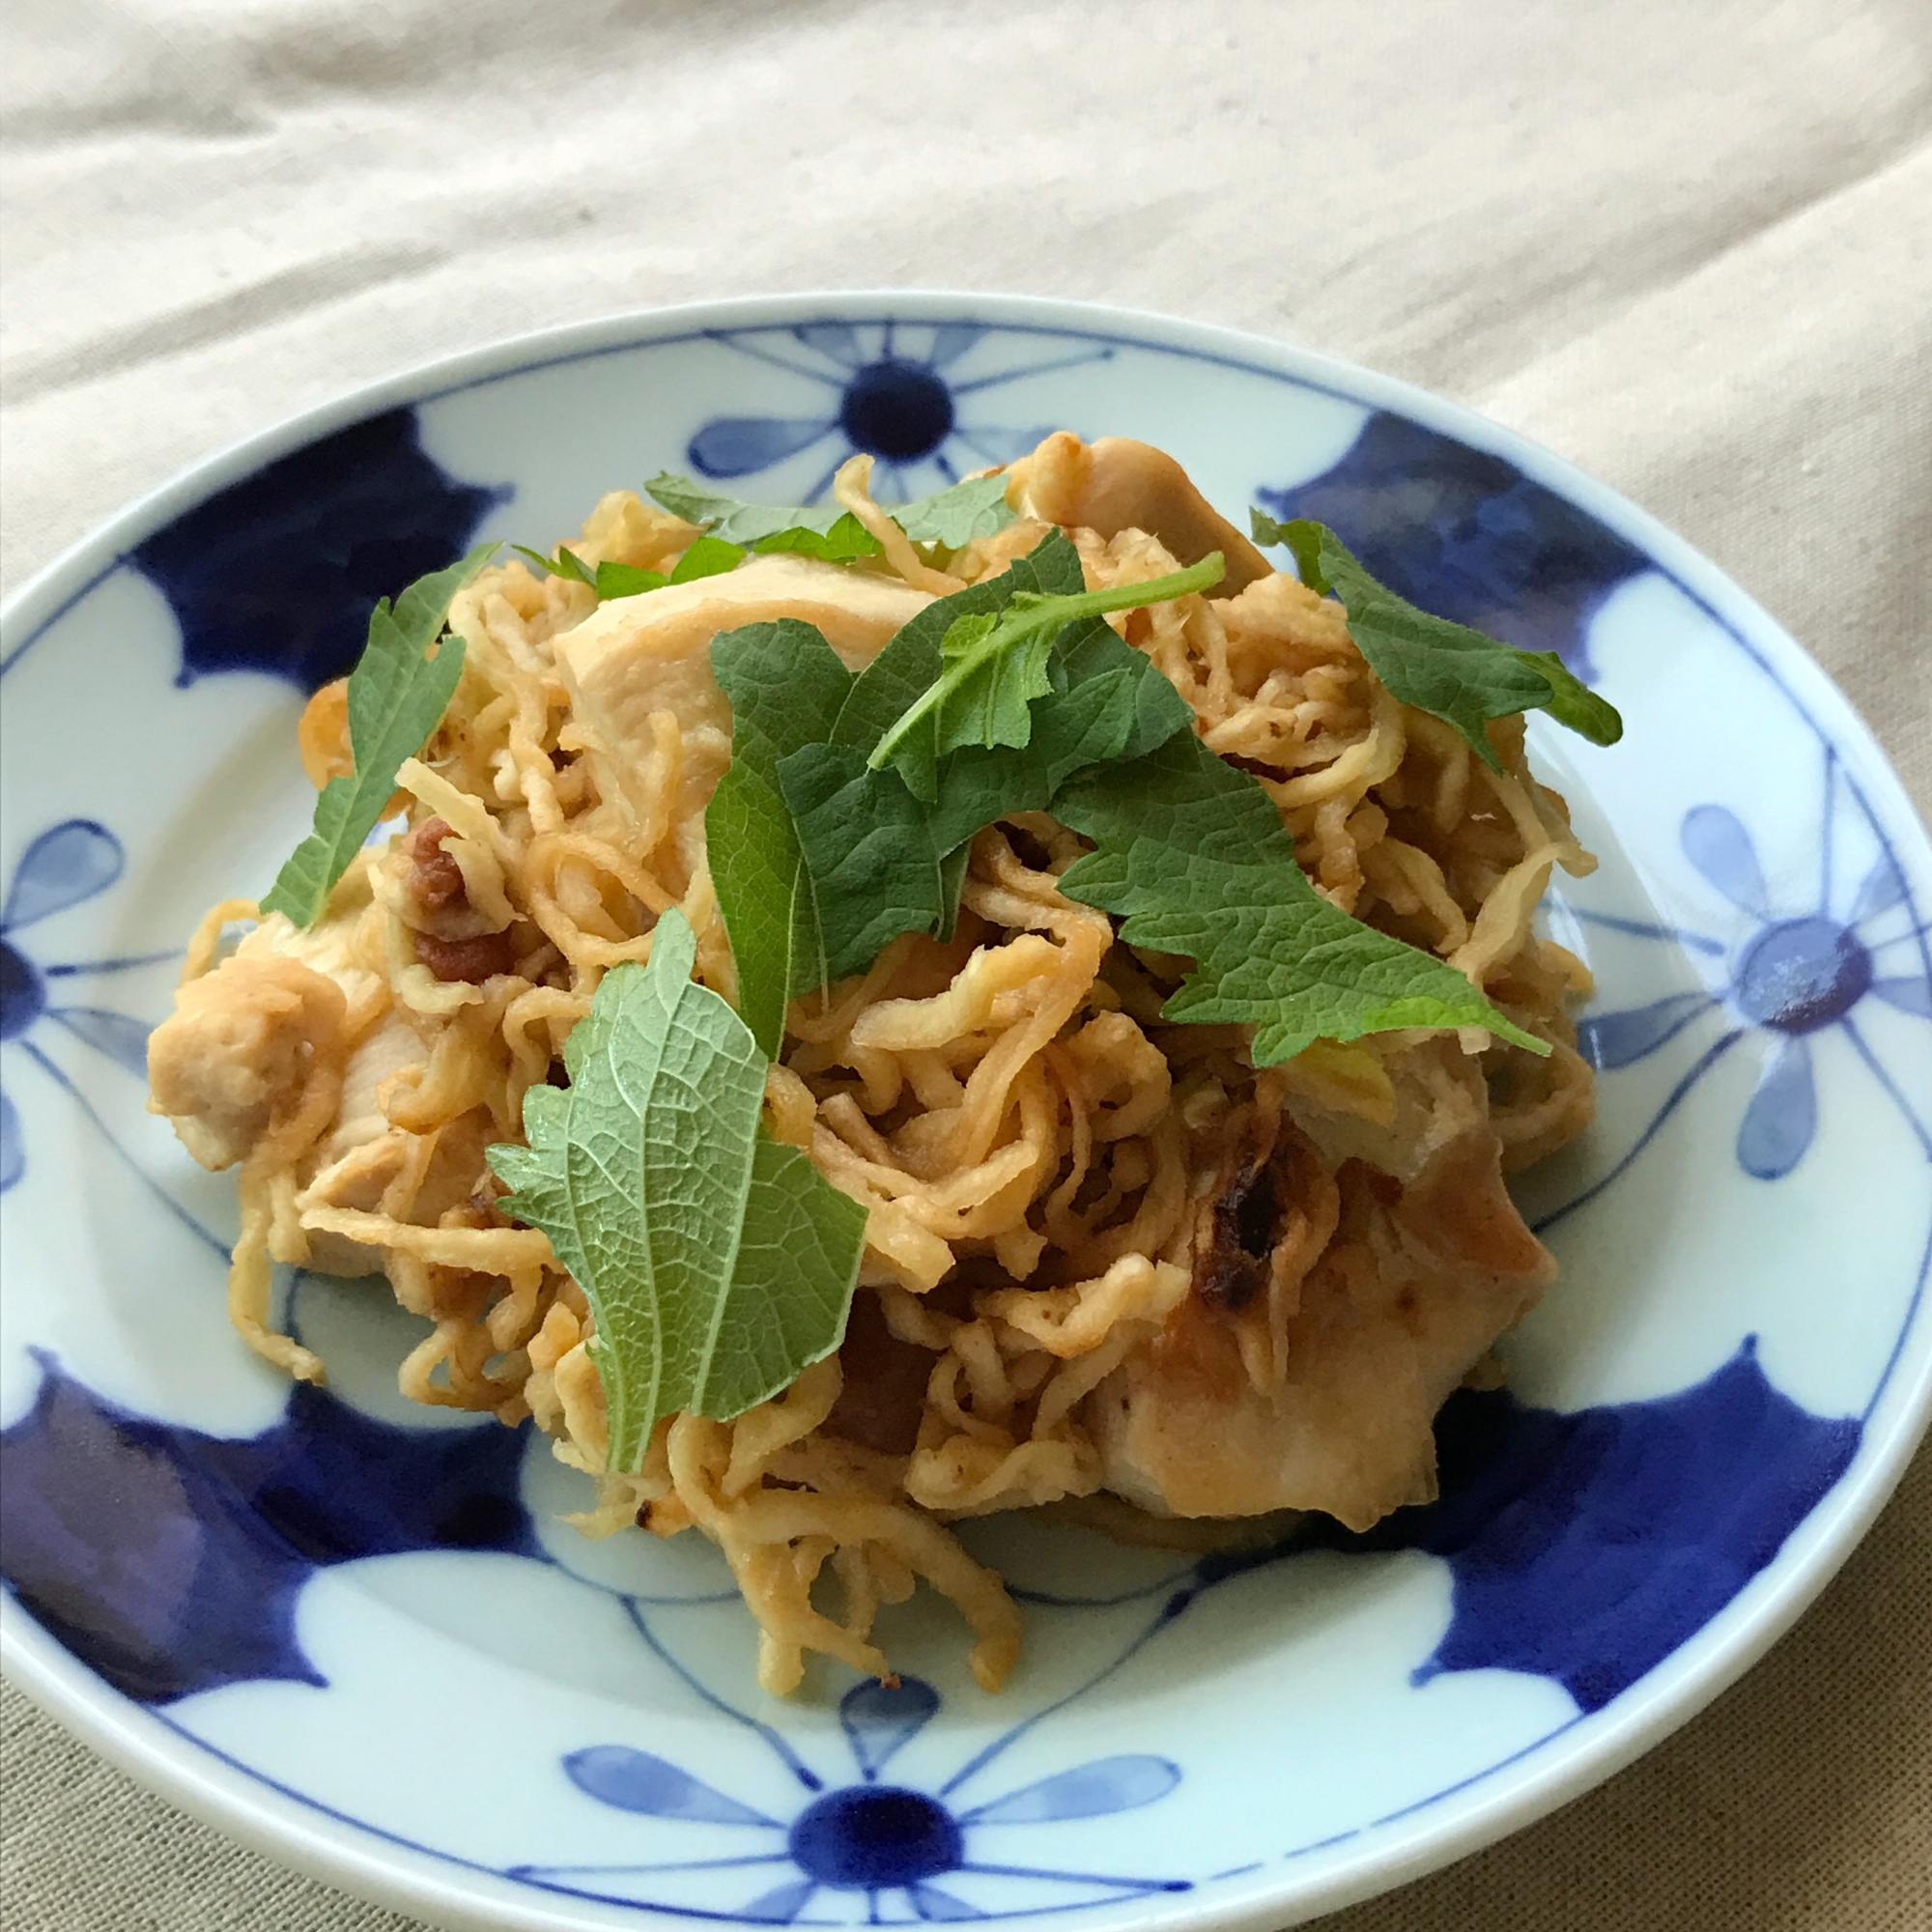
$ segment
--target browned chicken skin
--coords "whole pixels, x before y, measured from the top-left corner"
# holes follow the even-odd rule
[[[1107,1487],[1158,1515],[1244,1516],[1281,1509],[1321,1510],[1362,1529],[1391,1510],[1436,1494],[1433,1419],[1441,1403],[1556,1277],[1555,1261],[1528,1230],[1505,1188],[1477,1063],[1462,1055],[1452,1036],[1407,1049],[1415,1064],[1398,1069],[1399,1107],[1389,1129],[1335,1136],[1316,1110],[1302,1109],[1312,1141],[1353,1139],[1333,1174],[1340,1195],[1339,1222],[1287,1322],[1286,1378],[1278,1387],[1256,1387],[1228,1311],[1209,1296],[1191,1293],[1159,1334],[1140,1347],[1090,1400],[1089,1422],[1101,1452]]]

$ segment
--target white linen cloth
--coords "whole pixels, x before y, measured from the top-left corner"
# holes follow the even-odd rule
[[[1,64],[0,570],[12,587],[131,497],[224,443],[395,369],[528,327],[682,299],[824,287],[954,287],[1068,295],[1233,325],[1341,354],[1462,399],[1553,446],[1651,509],[1736,576],[1815,653],[1866,714],[1924,810],[1932,783],[1932,14],[1928,0],[1107,0],[866,6],[858,0],[13,0]],[[1489,1853],[1330,1921],[1336,1932],[1882,1932],[1932,1920],[1932,1455],[1922,1455],[1874,1534],[1797,1632],[1719,1705],[1612,1783]],[[13,1932],[404,1932],[405,1920],[280,1871],[140,1792],[7,1692],[4,1920]]]

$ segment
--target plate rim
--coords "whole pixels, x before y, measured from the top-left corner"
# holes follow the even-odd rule
[[[0,673],[10,668],[149,533],[270,463],[367,416],[547,368],[712,334],[829,320],[971,321],[1179,353],[1390,411],[1509,462],[1629,541],[1736,639],[1825,742],[1854,755],[1846,771],[1891,834],[1932,870],[1932,841],[1912,797],[1862,716],[1803,645],[1719,566],[1649,512],[1537,440],[1466,406],[1338,356],[1249,331],[1118,305],[1023,294],[868,287],[748,296],[617,312],[505,336],[353,387],[220,447],[138,496],[31,576],[0,605]],[[1932,1421],[1932,1353],[1912,1379],[1895,1374],[1925,1313],[1925,1259],[1890,1363],[1865,1415],[1865,1435],[1852,1464],[1765,1568],[1718,1614],[1639,1681],[1629,1710],[1597,1712],[1587,1736],[1563,1741],[1581,1717],[1427,1803],[1488,1783],[1490,1789],[1413,1836],[1306,1883],[1282,1860],[1162,1918],[1197,1932],[1258,1932],[1336,1910],[1425,1875],[1527,1826],[1614,1775],[1710,1704],[1786,1634],[1842,1567],[1891,1495]],[[524,1901],[501,1876],[388,1835],[278,1785],[116,1690],[58,1644],[7,1592],[0,1596],[0,1669],[62,1725],[158,1795],[273,1861],[374,1901],[454,1927],[546,1932],[587,1922],[560,1899]],[[1128,1907],[1085,1907],[1081,1922],[1125,1924],[1144,1914]],[[493,1895],[485,1911],[450,1867],[473,1872]]]

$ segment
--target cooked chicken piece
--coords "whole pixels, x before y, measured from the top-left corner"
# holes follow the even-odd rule
[[[308,1086],[315,1056],[339,1053],[348,1002],[335,980],[293,959],[271,953],[235,953],[213,971],[180,988],[174,1012],[149,1036],[150,1109],[166,1115],[194,1159],[216,1172],[245,1157],[275,1119],[292,1111]]]
[[[357,958],[357,936],[368,895],[353,876],[337,896],[333,915],[303,930],[278,913],[266,917],[216,968],[178,989],[175,1011],[150,1036],[151,1109],[170,1117],[183,1143],[203,1166],[220,1169],[243,1158],[276,1115],[302,1092],[313,1052],[343,1056],[348,1078],[367,1044],[346,1054],[345,1024],[349,1011],[379,992],[381,978]],[[337,1119],[348,1118],[346,1098]]]
[[[1506,1191],[1473,1061],[1452,1081],[1450,1064],[1430,1052],[1432,1067],[1398,1080],[1395,1117],[1371,1147],[1350,1148],[1339,1173],[1341,1222],[1287,1323],[1286,1383],[1264,1391],[1254,1386],[1229,1315],[1191,1293],[1159,1336],[1140,1346],[1090,1400],[1086,1419],[1102,1453],[1105,1487],[1153,1513],[1185,1516],[1247,1516],[1283,1508],[1325,1511],[1352,1528],[1365,1528],[1391,1510],[1436,1494],[1433,1417],[1498,1336],[1525,1315],[1556,1274],[1555,1262],[1528,1231]],[[1416,1094],[1427,1080],[1437,1080],[1435,1104],[1425,1109]]]
[[[389,1123],[379,1103],[380,1091],[390,1076],[406,1067],[426,1065],[429,1052],[405,1009],[392,1008],[378,1026],[353,1049],[346,1062],[341,1097],[334,1122],[318,1147],[318,1168],[327,1168],[388,1130]]]
[[[1219,550],[1224,558],[1225,574],[1208,597],[1232,597],[1249,583],[1273,574],[1272,567],[1251,541],[1212,507],[1175,459],[1153,446],[1126,438],[1101,438],[1091,445],[1063,430],[1045,439],[1032,453],[1011,466],[1009,500],[1021,512],[1055,524],[1091,527],[1105,539],[1132,527],[1153,536],[1184,566]]]
[[[787,616],[816,625],[850,670],[864,668],[901,626],[934,599],[900,581],[792,554],[753,556],[728,573],[602,604],[591,615],[554,640],[557,663],[576,691],[575,717],[601,739],[642,808],[659,752],[649,720],[656,711],[674,715],[682,734],[678,815],[686,823],[701,812],[730,758],[730,708],[712,674],[707,647],[719,632]]]
[[[339,920],[301,933],[272,916],[216,969],[181,988],[175,1012],[150,1037],[150,1070],[156,1110],[168,1113],[182,1141],[203,1165],[219,1169],[243,1158],[304,1094],[318,1055],[340,1057],[340,1090],[331,1118],[297,1165],[305,1204],[374,1211],[412,1154],[412,1137],[393,1127],[380,1105],[384,1088],[397,1072],[426,1065],[430,1050],[416,1022],[403,1008],[393,1008],[351,1051],[342,1052],[344,1022],[358,968],[349,963]],[[426,1224],[468,1197],[493,1131],[484,1113],[454,1122],[438,1136],[434,1159],[412,1198],[412,1213]],[[382,1269],[384,1252],[328,1232],[312,1232],[307,1264],[323,1272],[355,1277]],[[288,955],[295,950],[337,965],[336,977]]]

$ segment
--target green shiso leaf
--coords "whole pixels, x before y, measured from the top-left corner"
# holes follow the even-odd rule
[[[930,802],[937,797],[937,760],[967,748],[1027,747],[1033,730],[1033,703],[1055,689],[1048,668],[1053,647],[1068,627],[1107,612],[1141,608],[1212,586],[1224,573],[1220,554],[1212,553],[1191,568],[1151,581],[1101,589],[1055,593],[1011,586],[996,612],[978,609],[952,617],[940,637],[938,672],[878,737],[867,758],[873,769],[895,768],[915,795]],[[955,596],[923,612],[957,603]]]
[[[665,587],[673,579],[663,572],[613,561],[603,561],[598,564],[593,584],[601,601],[608,601],[645,593]],[[560,556],[570,554],[560,551]]]
[[[688,478],[664,471],[645,485],[647,493],[663,507],[717,536],[760,553],[791,552],[840,562],[879,554],[880,544],[857,519],[838,505],[784,506],[752,504],[706,489]],[[1015,519],[1006,500],[1004,476],[973,478],[887,511],[913,541],[951,551],[997,532]]]
[[[1331,907],[1303,875],[1275,809],[1257,780],[1219,759],[1195,737],[1191,708],[1149,659],[1123,642],[1083,599],[1078,554],[1057,531],[1002,577],[936,602],[908,623],[856,680],[814,629],[795,622],[748,628],[713,641],[713,666],[735,709],[733,763],[707,817],[714,879],[738,963],[741,1011],[776,1057],[790,998],[865,968],[900,932],[951,933],[968,842],[984,826],[1016,811],[1049,810],[1097,845],[1062,879],[1068,895],[1123,919],[1126,942],[1194,958],[1195,970],[1167,1008],[1173,1019],[1255,1026],[1257,1065],[1284,1059],[1315,1040],[1407,1028],[1480,1027],[1541,1054],[1548,1047],[1514,1024],[1454,968]],[[1009,718],[1002,741],[952,743],[928,693],[1002,629],[1054,625],[1030,683],[1024,736]],[[996,693],[976,717],[1001,723]]]
[[[840,515],[823,531],[805,526],[793,526],[758,538],[751,547],[759,554],[794,553],[829,561],[843,562],[879,554],[879,541],[854,517],[847,513]]]
[[[855,681],[816,627],[792,618],[721,633],[710,644],[711,666],[733,709],[732,759],[705,812],[708,864],[737,967],[739,1010],[768,1057],[777,1058],[781,1042],[789,1000],[827,981],[826,952],[812,882],[780,781],[779,765],[789,753],[829,738]]]
[[[693,542],[668,574],[607,559],[597,564],[594,571],[574,552],[561,544],[553,557],[520,545],[512,547],[548,573],[590,585],[602,602],[645,593],[664,587],[727,572],[743,560],[748,552],[740,546],[706,533]]]
[[[893,509],[889,512],[913,542],[935,545],[953,552],[976,540],[989,537],[1014,521],[1016,514],[1006,500],[1007,479],[1002,473],[966,479],[949,488]]]
[[[677,584],[729,572],[743,561],[748,553],[742,546],[712,534],[706,534],[697,538],[680,557],[668,575],[668,583]]]
[[[1107,759],[1135,757],[1191,724],[1192,713],[1164,675],[1094,615],[1049,633],[1048,695],[1037,702],[1027,746],[973,747],[946,754],[930,801],[916,798],[894,771],[872,769],[867,757],[881,731],[943,671],[942,639],[963,618],[995,622],[1018,596],[1077,592],[1082,582],[1077,551],[1057,531],[1001,577],[935,603],[906,624],[861,676],[853,678],[816,629],[794,620],[751,626],[713,639],[712,668],[734,710],[733,759],[705,815],[710,868],[737,967],[739,1010],[769,1056],[779,1054],[788,1001],[866,965],[900,931],[952,932],[969,840],[1007,811],[1045,808],[1070,773]]]
[[[1301,580],[1319,593],[1338,595],[1347,611],[1350,636],[1377,675],[1396,697],[1453,724],[1489,766],[1500,772],[1502,763],[1485,728],[1489,720],[1535,708],[1546,709],[1561,724],[1600,746],[1614,745],[1622,736],[1623,723],[1616,709],[1579,681],[1553,652],[1531,652],[1509,646],[1474,629],[1423,611],[1373,578],[1328,526],[1306,519],[1280,523],[1258,509],[1251,510],[1252,536],[1263,545],[1284,544],[1293,552]]]
[[[802,1151],[774,1142],[760,1125],[766,1062],[747,1027],[719,995],[690,980],[696,940],[675,908],[659,921],[648,964],[614,967],[565,1045],[569,1088],[532,1087],[524,1100],[527,1146],[492,1146],[489,1164],[509,1187],[502,1208],[543,1232],[590,1302],[597,1330],[588,1348],[606,1394],[610,1470],[637,1471],[659,1421],[681,1411],[727,1421],[781,1390],[841,1341],[864,1240],[866,1210],[826,1181]]]
[[[663,471],[645,485],[646,493],[665,508],[721,539],[756,551],[791,551],[839,560],[877,554],[878,542],[840,505],[781,506],[749,503],[706,489],[686,477]]]
[[[929,810],[891,773],[870,770],[856,749],[816,742],[787,754],[779,767],[781,789],[792,818],[822,935],[825,984],[865,970],[891,940],[907,931],[937,932],[946,922],[948,909],[941,853],[933,839]]]
[[[909,620],[860,674],[839,716],[833,742],[856,748],[869,757],[879,742],[940,678],[946,666],[941,647],[947,632],[962,617],[1004,613],[1019,592],[1065,596],[1082,591],[1084,579],[1076,547],[1058,530],[1051,530],[1037,546],[998,577],[935,601]],[[921,797],[930,803],[936,791],[930,769],[937,761],[936,722],[929,713],[909,728],[895,766]]]
[[[1288,1059],[1321,1037],[1345,1041],[1372,1033],[1409,1028],[1479,1027],[1542,1055],[1548,1046],[1512,1023],[1456,969],[1330,906],[1302,873],[1275,808],[1257,781],[1224,762],[1189,731],[1132,762],[1090,769],[1069,781],[1053,802],[1056,816],[1096,844],[1060,878],[1065,895],[1124,920],[1119,934],[1125,943],[1192,958],[1196,967],[1164,1009],[1174,1021],[1252,1024],[1257,1066]]]
[[[1019,612],[1010,610],[1006,621],[990,614],[963,617],[950,627],[942,642],[942,695],[936,697],[939,753],[973,746],[1025,746],[1032,736],[1032,702],[1053,690],[1046,667],[1055,633],[1045,623],[1003,633],[1004,625],[1017,625]],[[880,766],[890,762],[891,735],[872,754]]]
[[[380,600],[371,615],[365,651],[348,679],[347,705],[354,771],[331,779],[318,797],[311,832],[282,867],[261,909],[285,914],[297,926],[310,926],[323,912],[332,888],[381,818],[402,762],[418,752],[440,721],[461,676],[465,656],[463,639],[442,636],[452,599],[478,574],[498,546],[481,545],[454,565],[417,580],[394,601]]]
[[[931,821],[933,841],[943,851],[961,849],[980,829],[1012,812],[1049,809],[1062,785],[1077,772],[1090,766],[1138,758],[1193,724],[1191,708],[1152,662],[1096,617],[1061,634],[1048,667],[1056,691],[1047,700],[1035,704],[1031,738],[1025,747],[966,748],[950,754],[939,767]]]
[[[511,545],[512,549],[548,574],[582,583],[597,588],[597,577],[582,558],[565,546],[559,545],[554,555],[548,555],[523,545]]]

